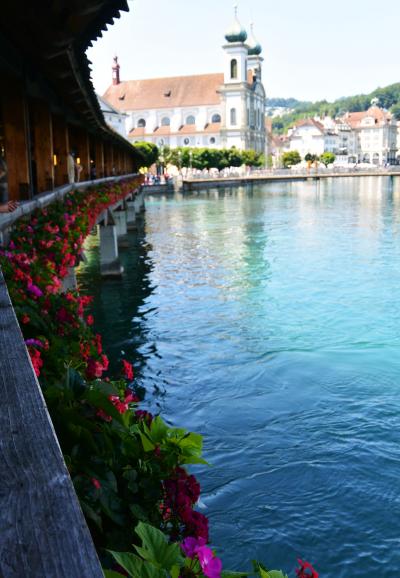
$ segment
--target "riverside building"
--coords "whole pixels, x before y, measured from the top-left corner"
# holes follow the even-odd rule
[[[145,141],[154,143],[161,147],[165,145],[172,147],[182,146],[197,147],[252,149],[263,153],[265,149],[265,91],[262,82],[262,48],[255,38],[252,25],[249,39],[246,31],[239,22],[235,9],[234,22],[225,35],[226,42],[223,46],[224,56],[224,71],[220,73],[125,81],[120,79],[120,66],[116,56],[112,69],[112,83],[103,96],[112,107],[127,115],[126,125],[128,138],[131,142]]]

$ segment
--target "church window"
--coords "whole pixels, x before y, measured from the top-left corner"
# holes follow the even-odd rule
[[[140,127],[146,127],[146,123],[145,119],[142,118],[138,120],[137,126]]]
[[[237,123],[237,119],[236,110],[237,109],[233,108],[231,109],[230,110],[230,124],[232,125],[236,125]]]
[[[190,139],[189,138],[185,138],[184,140],[184,144],[187,145],[190,143]]]
[[[214,114],[211,119],[211,122],[214,123],[220,123],[221,121],[221,116],[218,114]]]
[[[186,122],[187,125],[191,125],[195,124],[196,120],[195,122],[195,117],[192,115],[191,115],[187,117]]]
[[[168,117],[163,117],[161,121],[161,126],[170,126],[170,118]]]
[[[232,59],[230,65],[231,79],[236,79],[237,77],[237,61],[236,59]]]
[[[210,144],[215,144],[215,139],[216,138],[212,137],[210,139]]]

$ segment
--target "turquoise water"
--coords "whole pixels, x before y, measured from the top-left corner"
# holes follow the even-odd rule
[[[248,188],[203,191],[186,196],[148,197],[144,226],[130,236],[131,246],[121,254],[126,270],[123,281],[98,281],[96,239],[92,239],[88,264],[79,276],[82,284],[95,295],[94,312],[114,365],[123,355],[136,364],[139,383],[147,387],[146,403],[173,424],[182,425],[205,436],[205,456],[213,466],[195,470],[202,484],[202,511],[210,517],[211,537],[226,567],[248,569],[252,558],[262,559],[269,567],[280,567],[293,576],[297,556],[310,560],[324,578],[393,576],[400,567],[400,257],[400,180],[370,178],[331,181],[273,184]]]

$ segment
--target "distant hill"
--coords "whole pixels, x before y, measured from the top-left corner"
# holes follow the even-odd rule
[[[282,134],[299,119],[311,116],[322,116],[327,115],[335,117],[347,111],[352,112],[368,110],[373,98],[378,98],[380,106],[391,111],[400,121],[400,83],[396,83],[383,88],[379,88],[368,94],[363,94],[347,97],[340,98],[331,103],[325,100],[314,102],[302,102],[292,98],[287,99],[279,98],[267,99],[267,106],[279,106],[291,109],[291,112],[273,118],[272,123],[273,131]],[[279,103],[289,103],[287,104],[277,104],[271,105],[270,102]]]

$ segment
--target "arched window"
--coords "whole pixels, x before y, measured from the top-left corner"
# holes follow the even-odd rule
[[[187,125],[191,125],[195,124],[196,120],[195,122],[195,117],[192,115],[191,115],[186,118],[186,123]]]
[[[230,65],[231,79],[236,79],[237,77],[237,61],[236,59],[232,59]]]
[[[137,127],[146,127],[146,123],[145,119],[142,118],[138,120]]]
[[[161,126],[170,126],[170,118],[168,117],[163,117],[161,121]]]
[[[230,109],[230,124],[232,125],[236,125],[237,123],[236,109],[235,108],[231,108],[233,109]]]
[[[214,123],[220,123],[221,121],[221,116],[218,114],[214,114],[211,119],[211,122]]]

